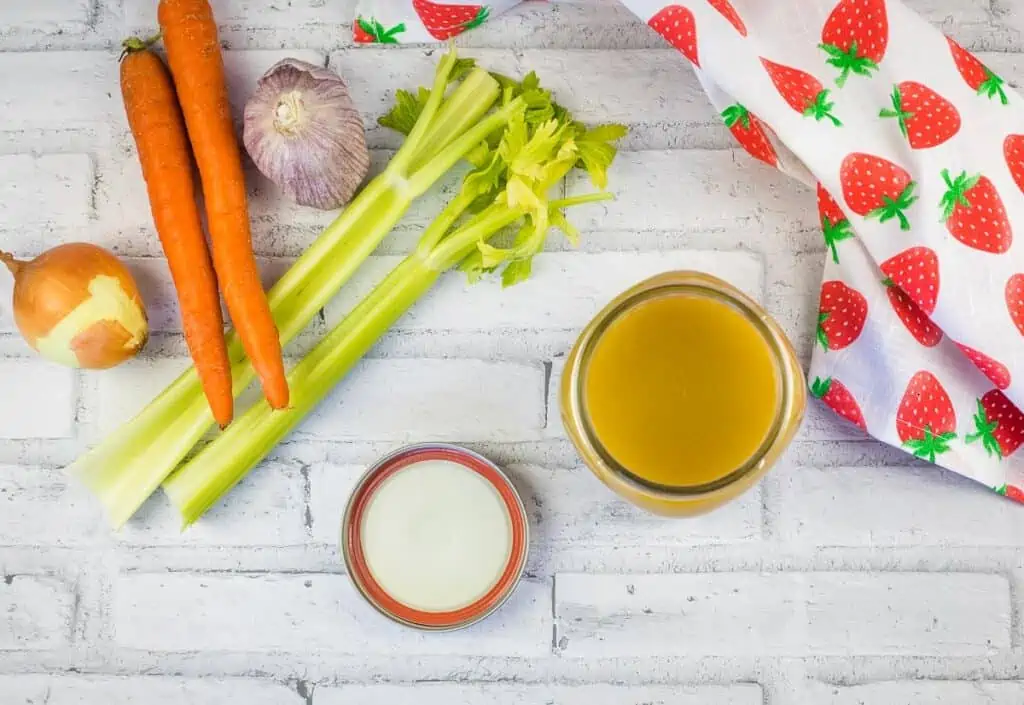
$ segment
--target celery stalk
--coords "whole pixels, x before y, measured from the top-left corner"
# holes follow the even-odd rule
[[[510,101],[488,115],[499,95],[498,83],[480,68],[472,70],[446,99],[447,82],[456,62],[453,51],[441,59],[430,95],[417,114],[402,116],[415,122],[404,145],[383,173],[372,180],[269,292],[268,299],[283,345],[293,340],[349,278],[403,216],[411,204],[484,139],[525,108],[521,100]],[[102,443],[78,459],[68,470],[94,492],[106,509],[109,521],[115,528],[127,521],[214,425],[194,368],[190,368],[144,409]],[[236,398],[256,377],[235,334],[230,335],[228,342]]]
[[[549,227],[557,226],[572,236],[576,233],[561,213],[561,208],[609,198],[604,192],[550,202],[547,195],[575,165],[584,162],[594,181],[601,179],[615,152],[609,143],[620,136],[620,129],[601,128],[588,132],[564,114],[544,120],[542,111],[533,123],[524,112],[510,120],[500,143],[465,180],[459,193],[425,231],[415,252],[406,258],[301,361],[288,376],[293,406],[289,410],[273,411],[263,399],[238,418],[224,433],[168,478],[163,488],[180,513],[185,527],[193,523],[250,471],[310,413],[397,320],[436,282],[441,273],[458,265],[475,276],[504,265],[503,282],[511,285],[528,277],[531,259],[542,250]],[[500,249],[487,242],[507,227],[521,221],[522,226],[511,247]],[[576,141],[591,144],[588,164]],[[488,206],[473,208],[482,201],[490,201]],[[469,216],[460,226],[460,217]]]
[[[168,478],[164,485],[164,491],[182,515],[186,526],[191,524],[233,487],[313,410],[394,323],[424,294],[431,288],[450,263],[436,258],[425,259],[417,252],[405,259],[322,340],[287,376],[292,395],[291,404],[288,410],[274,411],[263,399],[237,419],[212,443]],[[483,234],[495,232],[520,218],[523,214],[505,208],[474,226],[473,232],[462,236],[475,243]]]

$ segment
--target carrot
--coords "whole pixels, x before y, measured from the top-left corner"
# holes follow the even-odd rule
[[[289,395],[278,333],[260,278],[252,247],[245,183],[239,146],[234,130],[216,24],[208,0],[161,0],[158,7],[158,17],[167,56],[202,182],[214,264],[226,305],[243,346],[261,382],[264,394],[273,409],[288,407]]]
[[[151,41],[133,38],[125,41],[120,68],[120,83],[128,121],[135,140],[154,220],[178,296],[186,341],[212,412],[218,424],[224,427],[233,419],[233,401],[231,370],[224,337],[224,325],[215,273],[208,249],[196,200],[191,153],[183,120],[168,70],[159,57],[147,49]]]

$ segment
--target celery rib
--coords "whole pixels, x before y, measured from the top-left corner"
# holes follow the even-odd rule
[[[507,105],[488,115],[501,93],[497,82],[485,72],[475,68],[449,97],[459,102],[448,109],[444,96],[455,58],[452,52],[439,64],[433,90],[411,134],[383,174],[373,179],[272,288],[267,296],[283,346],[295,338],[352,275],[405,214],[414,199],[422,195],[482,140],[501,126],[524,105]],[[143,410],[103,442],[79,458],[66,471],[87,486],[103,503],[110,523],[116,528],[122,526],[183,460],[214,424],[194,368],[190,368]],[[236,398],[256,377],[235,334],[228,338],[234,392]],[[416,163],[415,178],[400,170]],[[423,154],[433,155],[422,167]],[[433,118],[445,120],[435,127]],[[460,133],[467,124],[474,126]]]

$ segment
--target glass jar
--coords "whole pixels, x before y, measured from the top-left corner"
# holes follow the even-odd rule
[[[708,512],[733,499],[757,483],[779,458],[798,430],[806,407],[806,389],[801,368],[793,347],[780,327],[755,301],[725,281],[699,272],[680,271],[661,274],[643,282],[620,295],[601,311],[583,331],[567,359],[561,390],[561,415],[566,431],[584,462],[605,485],[630,502],[653,513],[666,516],[689,516]],[[729,305],[744,316],[766,342],[776,375],[777,402],[771,427],[757,451],[741,465],[721,478],[701,485],[671,486],[652,484],[621,466],[602,445],[589,418],[585,395],[588,366],[598,343],[613,322],[637,305],[661,296],[681,295],[708,297]]]

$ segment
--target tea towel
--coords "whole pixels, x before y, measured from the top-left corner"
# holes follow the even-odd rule
[[[787,172],[814,189],[828,258],[820,292],[816,347],[809,373],[810,392],[843,418],[876,438],[977,481],[1013,499],[1024,501],[1024,284],[1024,100],[979,59],[897,0],[692,0],[667,4],[662,0],[623,0],[624,4],[690,61],[709,97],[740,145],[754,158]],[[356,40],[415,41],[446,39],[508,8],[513,2],[482,4],[420,0],[363,0],[356,28]]]

